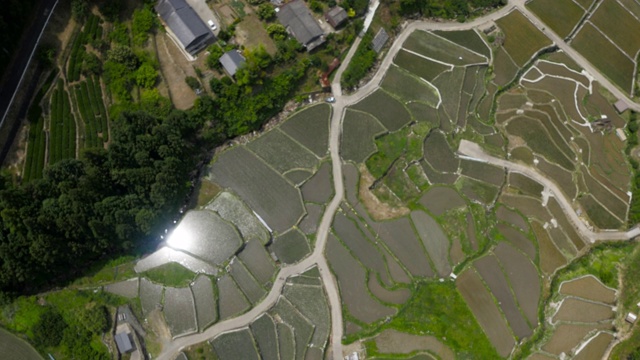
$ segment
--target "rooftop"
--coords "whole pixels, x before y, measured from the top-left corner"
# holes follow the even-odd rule
[[[339,26],[347,20],[348,18],[347,12],[342,7],[336,6],[328,11],[325,15],[325,18],[330,25],[335,28]]]
[[[303,0],[295,0],[282,6],[277,14],[278,19],[291,35],[292,35],[303,45],[309,50],[311,50],[324,42],[321,38],[324,33],[306,5]]]
[[[221,56],[219,60],[225,70],[230,76],[234,76],[238,69],[243,66],[246,60],[238,50],[232,50],[225,53]]]
[[[389,37],[388,33],[386,32],[384,28],[380,28],[378,32],[374,38],[372,42],[372,46],[373,50],[377,53],[379,53],[386,42],[388,41]]]
[[[115,334],[115,338],[116,344],[119,352],[122,354],[126,353],[134,349],[133,348],[133,347],[130,339],[128,335],[128,333],[123,332]]]
[[[173,33],[185,49],[190,52],[190,47],[196,40],[200,39],[213,37],[213,34],[193,9],[187,4],[185,0],[160,0],[155,8],[157,12]]]
[[[628,106],[627,102],[622,99],[619,99],[614,105],[614,107],[618,113],[622,113],[627,110],[629,109],[629,104]]]

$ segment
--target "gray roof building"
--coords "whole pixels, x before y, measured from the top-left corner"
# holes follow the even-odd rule
[[[614,105],[614,107],[618,113],[622,113],[629,109],[629,106],[625,100],[621,99],[619,99]]]
[[[120,354],[124,354],[133,350],[133,346],[130,339],[128,335],[128,333],[123,332],[115,334],[115,339],[118,350]]]
[[[323,37],[324,33],[306,5],[303,0],[294,0],[282,6],[277,14],[278,19],[291,35],[295,37],[298,41],[310,51],[325,42]]]
[[[211,31],[193,9],[187,4],[185,0],[160,0],[155,7],[156,11],[175,36],[182,46],[189,54],[194,55],[205,47],[214,40],[214,36]]]
[[[238,50],[232,50],[225,53],[220,57],[219,61],[222,65],[226,72],[232,77],[233,77],[239,68],[243,66],[246,60]]]
[[[325,13],[325,18],[328,23],[334,28],[336,28],[343,24],[348,18],[347,12],[341,7],[337,6]]]
[[[389,35],[388,34],[384,28],[380,28],[378,32],[372,41],[372,47],[375,52],[378,53],[380,52],[382,48],[388,40],[389,39]]]

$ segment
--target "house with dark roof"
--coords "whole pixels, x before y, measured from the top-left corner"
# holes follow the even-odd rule
[[[237,50],[232,50],[225,53],[220,57],[219,61],[223,67],[226,72],[232,77],[234,76],[238,69],[242,67],[246,61],[243,55]]]
[[[348,18],[347,13],[343,7],[336,6],[325,13],[325,19],[334,29],[337,28],[345,22]]]
[[[381,27],[377,33],[372,41],[372,46],[373,50],[377,53],[380,53],[381,50],[389,38],[389,36],[385,29]]]
[[[303,0],[294,0],[279,8],[277,15],[279,21],[296,40],[306,47],[307,51],[310,51],[324,43],[324,33],[320,26],[312,15],[309,9],[306,5]]]
[[[204,48],[215,40],[215,38],[212,32],[194,10],[187,4],[185,0],[159,0],[158,4],[155,6],[155,10],[166,25],[172,38],[187,52],[192,56]]]
[[[133,350],[133,346],[128,333],[124,332],[116,333],[114,338],[116,342],[117,347],[120,354],[124,354],[129,352]]]

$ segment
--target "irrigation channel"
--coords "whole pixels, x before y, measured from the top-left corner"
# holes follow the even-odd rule
[[[325,286],[331,311],[331,329],[329,357],[335,360],[343,358],[342,342],[343,330],[342,307],[337,283],[330,270],[324,255],[325,247],[333,218],[344,197],[344,188],[341,165],[332,166],[335,195],[327,207],[318,228],[315,247],[311,255],[297,264],[281,268],[272,288],[262,302],[243,315],[217,323],[203,332],[175,339],[165,345],[158,359],[173,360],[179,351],[189,346],[209,340],[224,332],[248,326],[253,320],[271,308],[279,298],[287,278],[304,272],[314,265],[318,267]],[[339,151],[342,122],[346,107],[358,102],[378,88],[395,56],[408,36],[416,30],[468,30],[499,19],[515,9],[519,10],[539,29],[609,91],[619,98],[626,100],[632,109],[640,112],[640,105],[635,103],[625,94],[602,75],[583,57],[574,50],[559,36],[551,30],[546,28],[538,18],[525,7],[525,0],[511,0],[503,8],[467,23],[419,21],[406,24],[394,42],[373,78],[352,95],[343,95],[340,83],[342,74],[349,64],[361,41],[360,36],[356,39],[338,70],[331,85],[334,98],[330,129],[329,148],[333,164],[342,164]],[[524,166],[490,156],[478,148],[477,144],[463,141],[459,149],[460,154],[472,160],[481,161],[504,167],[511,171],[521,173],[543,184],[546,192],[552,194],[562,206],[563,210],[583,236],[591,241],[620,240],[627,239],[640,235],[640,228],[636,227],[628,232],[593,232],[581,221],[566,198],[554,183],[536,171]],[[365,24],[369,25],[380,0],[373,0],[370,5]]]

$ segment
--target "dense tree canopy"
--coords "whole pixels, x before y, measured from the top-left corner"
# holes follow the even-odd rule
[[[4,178],[0,183],[0,289],[18,290],[25,286],[36,287],[54,279],[69,277],[75,271],[85,268],[87,263],[110,253],[118,253],[133,247],[135,240],[152,235],[183,202],[190,187],[189,175],[199,160],[195,137],[202,123],[195,117],[182,112],[174,112],[162,119],[143,112],[125,112],[116,121],[113,131],[113,141],[108,150],[87,150],[80,160],[64,160],[48,168],[43,179],[20,186],[14,186],[9,178]]]

